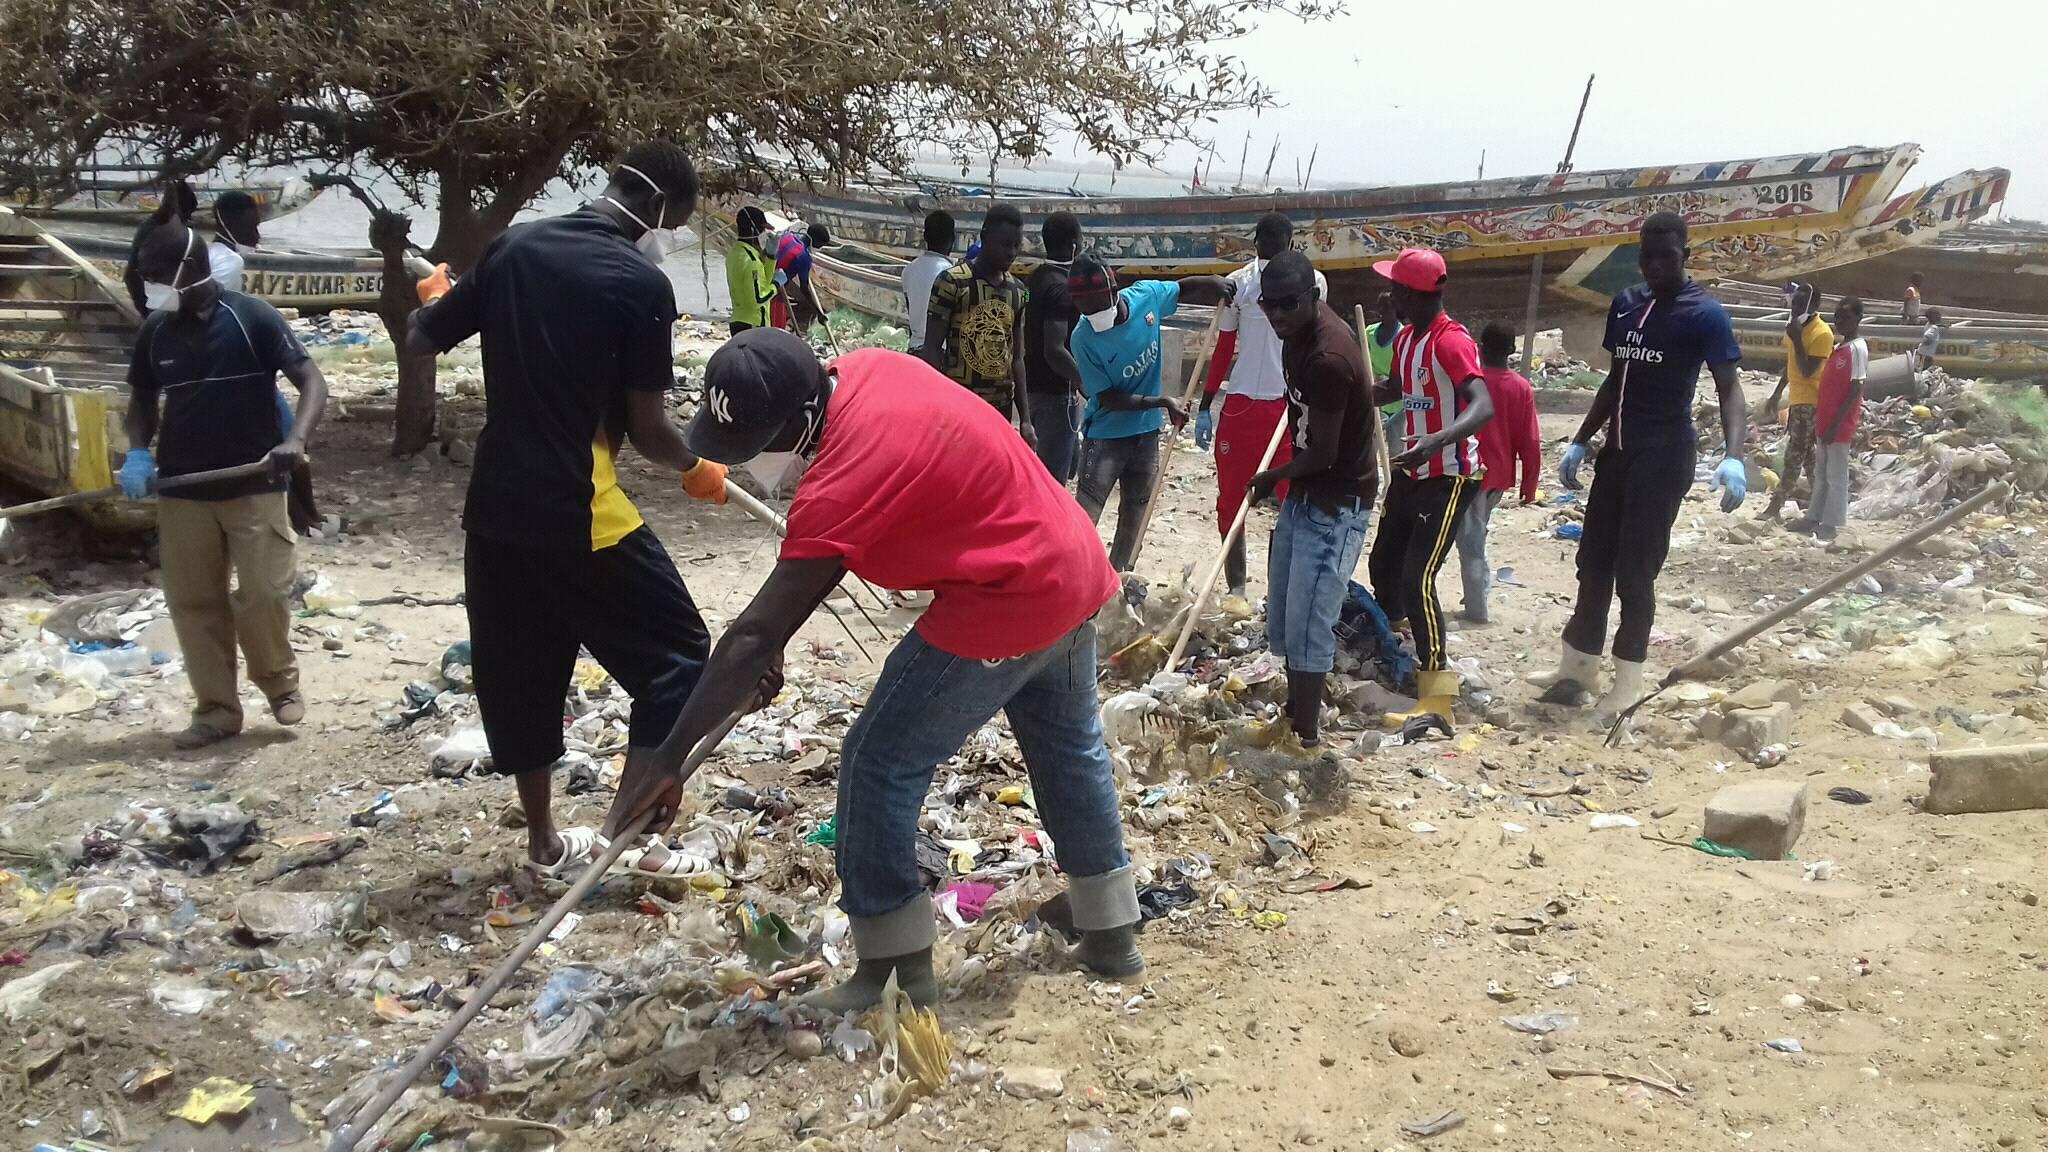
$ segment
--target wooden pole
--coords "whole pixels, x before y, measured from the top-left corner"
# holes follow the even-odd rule
[[[80,506],[123,497],[123,491],[118,485],[0,508],[0,521],[43,512]],[[239,479],[261,474],[271,469],[270,461],[266,458],[241,465],[160,479],[155,486],[159,492],[211,482]]]
[[[1130,561],[1133,570],[1142,551],[1152,518],[1161,498],[1180,432],[1169,424],[1162,439],[1161,455]],[[1227,301],[1216,306],[1202,348],[1198,354],[1193,372],[1181,396],[1181,405],[1184,412],[1193,404],[1198,390],[1204,382],[1205,374],[1219,338],[1220,324],[1224,310],[1228,305]]]
[[[460,1009],[385,1085],[378,1095],[356,1116],[333,1133],[327,1152],[351,1152],[363,1133],[368,1132],[510,980],[560,922],[597,885],[628,848],[634,845],[654,814],[651,809],[635,819],[552,907],[542,916],[492,973],[470,993]],[[737,712],[726,718],[689,753],[679,770],[685,782],[738,723],[742,713]]]
[[[1533,371],[1533,342],[1539,319],[1542,280],[1544,271],[1544,255],[1539,252],[1532,257],[1522,345],[1522,368],[1525,375]],[[1573,157],[1596,74],[1589,74],[1564,157],[1555,170],[1562,176],[1571,170]]]
[[[1247,493],[1241,493],[1236,513],[1229,529],[1225,534],[1222,546],[1208,566],[1190,610],[1164,668],[1170,670],[1177,666],[1186,649],[1201,612],[1206,606],[1229,551],[1244,529],[1251,505]],[[1258,465],[1257,472],[1263,472],[1268,468],[1288,430],[1288,420],[1282,419],[1277,423]]]
[[[1385,425],[1376,405],[1371,405],[1370,419],[1372,423],[1377,467],[1381,482],[1381,495],[1385,492],[1387,483],[1391,481],[1390,462],[1390,449],[1385,437]],[[1354,304],[1354,315],[1367,382],[1368,403],[1370,404],[1373,387],[1377,384],[1372,368],[1365,313],[1362,304]]]

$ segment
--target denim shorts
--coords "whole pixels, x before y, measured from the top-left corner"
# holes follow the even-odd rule
[[[1311,673],[1332,671],[1336,647],[1335,629],[1353,570],[1357,565],[1370,527],[1370,505],[1353,499],[1331,513],[1292,493],[1280,507],[1269,550],[1267,626],[1269,650],[1282,657],[1288,670]]]

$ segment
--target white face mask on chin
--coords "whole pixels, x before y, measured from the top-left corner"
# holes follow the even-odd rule
[[[1113,302],[1110,307],[1105,310],[1086,314],[1085,318],[1096,333],[1105,332],[1115,325],[1118,313],[1118,308]]]
[[[752,478],[771,494],[779,491],[785,483],[791,482],[800,477],[804,463],[801,456],[795,451],[779,452],[762,452],[746,462],[744,466]]]

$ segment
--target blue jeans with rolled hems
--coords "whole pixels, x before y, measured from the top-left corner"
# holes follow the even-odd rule
[[[1356,499],[1345,501],[1335,513],[1321,508],[1292,491],[1280,507],[1269,549],[1267,632],[1269,650],[1282,657],[1288,671],[1325,674],[1333,670],[1336,645],[1334,629],[1369,528],[1370,506]]]
[[[1004,660],[970,659],[946,653],[912,630],[894,649],[842,747],[836,818],[836,859],[842,890],[840,905],[850,918],[854,945],[863,961],[906,955],[931,946],[937,936],[932,899],[921,883],[916,857],[917,821],[936,768],[1000,710],[1006,713],[1034,788],[1039,811],[1068,882],[1075,928],[1090,931],[1136,924],[1140,918],[1134,878],[1123,843],[1117,791],[1099,720],[1095,629],[1086,621],[1042,651]]]

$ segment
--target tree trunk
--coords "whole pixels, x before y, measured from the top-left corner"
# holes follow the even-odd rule
[[[372,220],[371,241],[383,258],[383,284],[377,309],[393,342],[399,373],[392,453],[398,457],[412,457],[435,440],[437,420],[436,359],[430,350],[409,348],[407,330],[410,317],[419,306],[415,284],[417,279],[407,260],[410,220],[396,213],[380,212]]]

